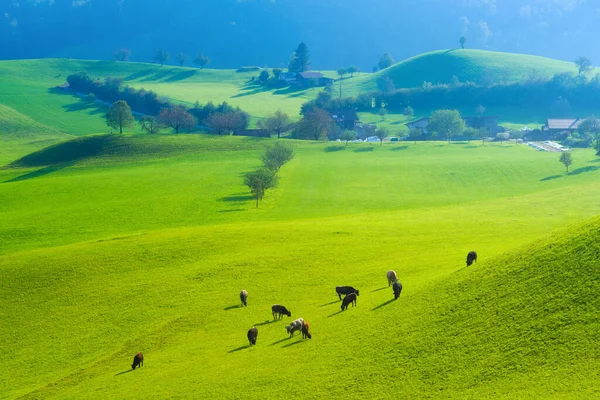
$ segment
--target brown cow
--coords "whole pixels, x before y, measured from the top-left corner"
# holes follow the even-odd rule
[[[304,322],[301,330],[302,334],[302,338],[305,339],[305,338],[312,339],[312,336],[309,331],[310,325],[308,322]]]
[[[134,357],[132,368],[134,371],[139,365],[139,367],[143,366],[143,360],[144,358],[142,352],[138,352]]]

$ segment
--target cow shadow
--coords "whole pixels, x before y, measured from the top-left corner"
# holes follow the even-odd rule
[[[323,307],[334,304],[339,303],[340,303],[341,300],[335,300],[337,301],[332,301],[332,302],[321,305],[318,307]]]
[[[373,308],[372,311],[374,311],[390,304],[397,300],[395,299],[391,299]]]
[[[280,343],[282,343],[287,341],[293,338],[290,335],[289,337],[282,339],[281,339],[277,341],[272,343],[270,346],[274,346]]]
[[[284,348],[290,347],[301,343],[304,343],[304,341],[302,340],[298,340],[298,341],[287,344],[281,347]]]
[[[374,149],[374,147],[364,147],[362,148],[358,148],[353,151],[357,153],[368,152],[372,152]]]
[[[546,181],[548,181],[561,178],[563,176],[561,175],[553,175],[551,176],[550,176],[540,179],[541,182]]]
[[[130,369],[123,371],[119,373],[118,373],[115,375],[113,376],[117,376],[125,374],[133,371],[133,369]]]
[[[376,289],[371,291],[371,293],[372,293],[388,289],[390,287],[381,287],[383,288]]]
[[[328,153],[342,151],[345,149],[345,146],[329,146],[325,148],[324,151]]]
[[[238,212],[247,211],[244,209],[230,209],[226,210],[219,210],[220,213],[227,213],[234,212]]]
[[[327,316],[329,318],[337,315],[344,312],[344,310],[341,310],[337,312]]]
[[[243,350],[252,347],[249,345],[246,345],[239,347],[235,349],[228,351],[229,354]]]
[[[262,326],[267,325],[281,321],[282,320],[276,319],[274,320],[266,320],[262,322],[254,324],[254,326]]]
[[[222,310],[227,311],[233,309],[242,308],[242,305],[238,304],[239,305],[234,305],[223,308],[225,309]]]
[[[391,151],[399,151],[408,149],[408,146],[406,145],[402,145],[404,146],[393,146],[395,147],[388,149]]]

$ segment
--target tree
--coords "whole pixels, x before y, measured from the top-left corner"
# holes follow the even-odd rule
[[[181,67],[186,63],[188,59],[188,55],[187,55],[183,53],[177,53],[176,57],[175,57],[177,62],[178,62]]]
[[[302,42],[298,46],[296,50],[292,55],[288,68],[289,72],[305,72],[310,70],[310,60],[308,48],[306,44]]]
[[[194,60],[194,63],[200,66],[200,69],[202,69],[211,62],[210,58],[206,56],[201,53],[200,52]]]
[[[508,140],[510,136],[511,135],[507,132],[498,132],[496,136],[496,137],[503,145],[503,142]]]
[[[575,60],[575,63],[578,69],[578,74],[580,77],[582,73],[586,74],[592,70],[593,68],[592,62],[588,58],[581,56]]]
[[[349,67],[348,67],[346,71],[346,73],[349,73],[352,78],[354,73],[358,73],[360,71],[359,68],[353,65]]]
[[[303,118],[296,126],[294,134],[297,138],[310,138],[317,140],[328,135],[332,131],[333,125],[333,121],[328,112],[317,107],[315,107],[305,113]]]
[[[160,126],[157,119],[155,117],[149,116],[144,116],[139,122],[142,130],[147,132],[149,134],[156,134],[160,132]]]
[[[160,123],[166,126],[170,127],[174,129],[177,135],[181,129],[193,129],[195,125],[195,120],[192,114],[190,114],[184,106],[179,105],[171,108],[164,108],[160,111],[159,115],[159,119]]]
[[[471,127],[467,127],[464,131],[463,134],[467,139],[468,143],[469,142],[471,141],[473,137],[477,135],[477,129]]]
[[[414,128],[409,130],[409,136],[414,142],[416,145],[417,140],[422,137],[422,130],[419,128]]]
[[[427,127],[428,131],[435,133],[449,140],[453,137],[462,134],[467,126],[457,110],[438,110],[432,116]]]
[[[560,156],[559,159],[560,162],[565,165],[566,169],[567,174],[569,166],[572,164],[572,156],[570,152],[568,151],[563,151]]]
[[[245,175],[244,184],[249,187],[252,193],[256,200],[256,207],[258,209],[259,201],[263,199],[266,190],[272,188],[276,187],[278,182],[275,172],[266,168],[260,168]]]
[[[481,139],[482,140],[482,144],[484,147],[486,139],[489,137],[489,130],[486,128],[478,128],[476,132],[477,137]]]
[[[230,135],[237,130],[245,129],[248,125],[249,115],[238,109],[236,110],[232,109],[225,112],[216,112],[210,115],[206,120],[206,124],[220,135],[224,132],[226,132]]]
[[[274,145],[267,148],[261,159],[265,168],[277,172],[283,165],[291,160],[294,156],[294,152],[292,147],[277,140]]]
[[[379,110],[378,114],[381,116],[381,120],[383,121],[388,113],[388,111],[385,107],[381,107]]]
[[[134,118],[131,112],[131,109],[125,100],[120,100],[112,104],[106,116],[106,122],[108,126],[115,129],[119,128],[119,132],[121,135],[123,131],[123,127],[128,127],[134,124]]]
[[[340,138],[340,139],[346,142],[346,146],[347,146],[349,141],[355,140],[357,137],[357,132],[352,130],[345,130],[341,133]]]
[[[462,49],[464,49],[464,47],[467,41],[467,38],[464,36],[462,36],[459,41]]]
[[[260,121],[263,128],[270,132],[277,132],[277,137],[280,138],[282,133],[288,131],[291,126],[290,119],[288,115],[280,110],[277,110],[273,115],[269,116],[264,120]]]
[[[384,94],[388,95],[392,95],[396,93],[396,90],[394,82],[389,76],[382,76],[384,77],[379,77],[376,82],[379,90]]]
[[[169,53],[163,49],[159,48],[156,53],[153,59],[156,62],[163,66],[165,62],[169,61]]]
[[[114,52],[114,56],[116,60],[121,61],[129,61],[129,58],[131,54],[131,50],[124,48],[122,48]]]
[[[413,117],[414,115],[414,110],[411,106],[407,106],[403,111],[403,115],[409,117]]]
[[[389,136],[389,132],[384,128],[378,128],[376,132],[376,136],[378,137],[380,141],[380,145],[382,145],[384,139]]]
[[[391,55],[387,52],[382,55],[378,64],[379,69],[382,70],[391,66],[395,63],[395,61]]]
[[[475,110],[476,115],[479,117],[483,116],[484,113],[485,115],[486,109],[486,108],[480,104],[480,105],[477,106]]]
[[[270,75],[268,70],[267,69],[263,69],[260,74],[258,80],[260,84],[264,85],[268,82],[269,76]]]
[[[343,80],[343,77],[347,72],[345,68],[341,67],[337,69],[337,73],[341,80],[342,78]]]
[[[583,121],[579,126],[579,130],[585,135],[589,135],[591,138],[593,147],[596,151],[596,155],[600,155],[600,119],[594,116],[591,116]]]

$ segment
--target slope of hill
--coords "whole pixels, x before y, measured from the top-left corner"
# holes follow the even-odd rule
[[[469,81],[481,84],[504,83],[523,81],[531,77],[549,78],[556,73],[569,72],[577,74],[576,64],[532,55],[486,51],[481,50],[456,49],[436,51],[422,54],[397,63],[388,68],[373,74],[364,75],[348,80],[346,90],[348,94],[355,94],[360,92],[377,90],[377,81],[382,78],[388,77],[393,81],[396,88],[409,88],[421,86],[426,81],[434,84],[445,83],[450,83],[454,75],[462,82]]]

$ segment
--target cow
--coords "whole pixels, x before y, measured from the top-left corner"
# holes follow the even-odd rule
[[[248,292],[246,290],[242,290],[240,293],[240,299],[242,303],[243,306],[247,306],[247,304]]]
[[[466,264],[467,266],[471,266],[474,261],[477,262],[477,253],[474,251],[470,251],[467,256]]]
[[[291,313],[285,306],[279,305],[273,305],[272,308],[272,314],[275,319],[279,319],[283,317],[283,315],[288,315],[286,316],[291,317]]]
[[[137,366],[142,367],[143,365],[143,360],[144,358],[142,352],[138,352],[134,357],[133,363],[132,365],[132,369],[135,370]]]
[[[301,330],[302,334],[302,338],[305,339],[305,338],[312,339],[312,336],[309,331],[310,325],[308,322],[304,322]]]
[[[343,311],[347,309],[349,304],[352,303],[354,308],[355,304],[356,306],[356,302],[357,298],[356,293],[351,293],[344,297],[343,302],[342,300],[341,310]]]
[[[302,328],[304,324],[304,320],[302,318],[298,318],[290,323],[290,325],[286,326],[287,333],[291,336],[292,338],[295,332],[296,331],[300,331]]]
[[[399,297],[401,293],[402,289],[402,284],[399,282],[397,281],[393,283],[393,287],[394,297],[396,301]]]
[[[252,327],[252,328],[248,330],[247,335],[250,345],[255,345],[256,343],[257,338],[258,334],[258,331],[256,327]]]
[[[342,300],[341,294],[342,295],[348,295],[352,293],[355,293],[358,297],[359,293],[358,289],[354,289],[353,287],[349,286],[336,286],[336,292],[338,295],[340,300]]]
[[[392,284],[398,280],[396,272],[392,270],[389,270],[387,273],[388,287]]]

